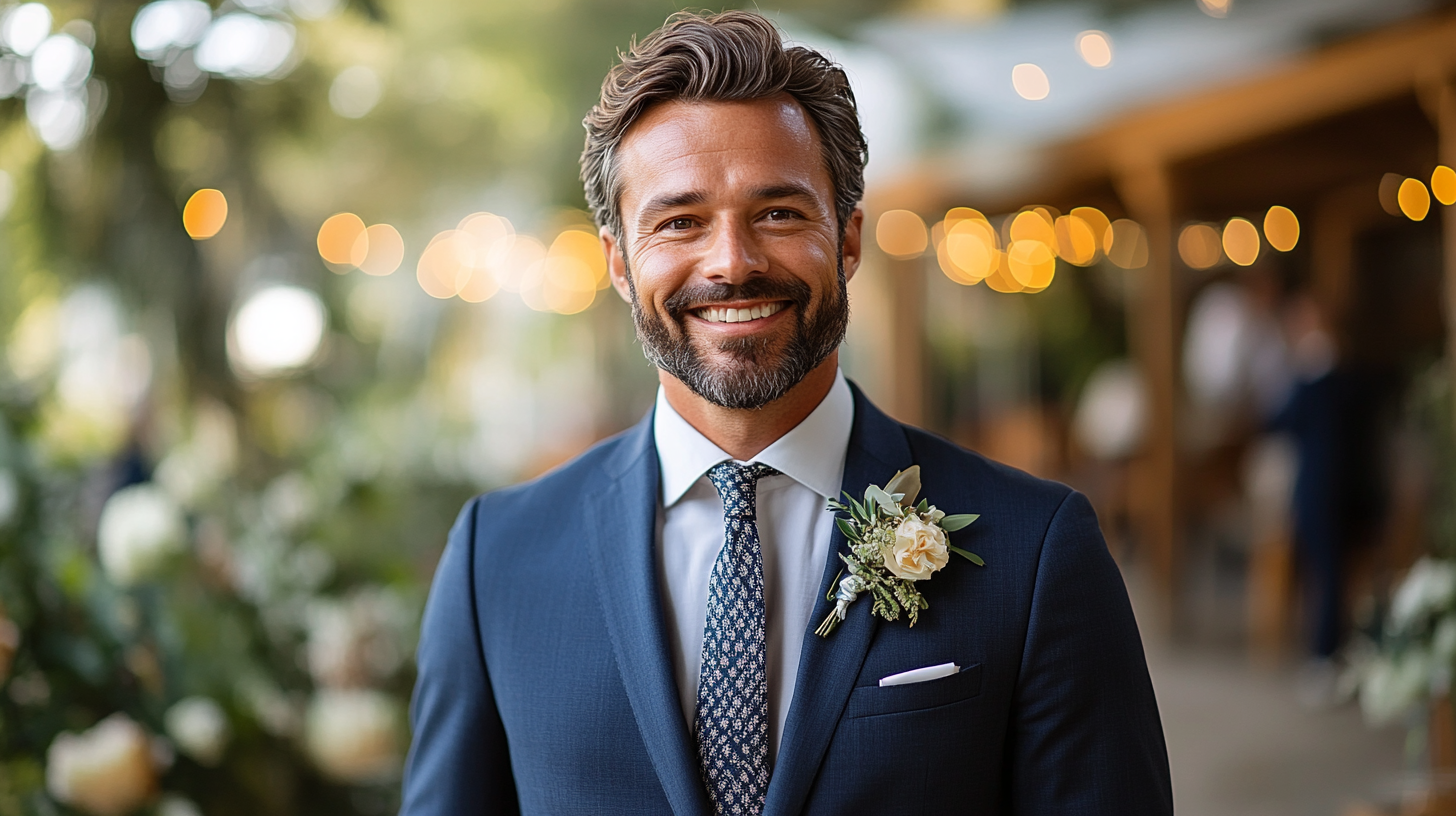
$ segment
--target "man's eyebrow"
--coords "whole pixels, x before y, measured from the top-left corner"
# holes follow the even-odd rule
[[[816,191],[806,185],[790,182],[753,189],[751,196],[755,199],[764,200],[788,198],[800,198],[814,200],[818,198]]]
[[[707,197],[705,193],[700,191],[685,191],[683,192],[665,194],[652,199],[645,204],[640,211],[640,215],[644,220],[650,218],[664,211],[680,207],[700,204],[706,201]]]

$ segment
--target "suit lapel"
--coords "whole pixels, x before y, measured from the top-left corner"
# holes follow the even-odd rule
[[[832,535],[830,552],[802,648],[791,704],[769,788],[764,814],[771,815],[800,813],[858,675],[874,634],[877,619],[870,615],[868,600],[851,605],[846,619],[827,639],[817,636],[813,631],[834,606],[825,597],[843,565],[838,554],[844,551],[845,539],[836,527]],[[903,428],[873,406],[855,386],[855,416],[846,459],[842,489],[858,498],[869,484],[884,485],[896,472],[913,464]]]
[[[706,794],[698,771],[695,751],[690,742],[671,665],[668,640],[660,598],[654,554],[659,470],[652,434],[652,413],[624,438],[617,453],[605,464],[607,486],[591,497],[591,560],[614,653],[640,732],[674,814],[702,816],[708,813]]]

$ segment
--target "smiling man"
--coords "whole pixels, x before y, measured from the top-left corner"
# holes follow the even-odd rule
[[[616,289],[631,305],[638,336],[661,381],[655,408],[638,426],[539,480],[476,498],[462,512],[441,558],[422,629],[403,813],[415,815],[534,814],[1167,814],[1172,808],[1167,760],[1155,701],[1127,595],[1085,498],[1061,485],[1032,478],[887,418],[839,373],[837,353],[850,317],[846,283],[860,264],[865,143],[844,71],[811,49],[785,46],[773,24],[752,13],[676,14],[613,67],[586,124],[583,177]],[[914,627],[873,613],[883,600],[852,602],[867,587],[838,580],[851,548],[825,501],[889,483],[901,472],[917,473],[927,503],[982,516],[969,527],[885,497],[906,522],[879,546],[884,569],[925,600]],[[957,545],[985,556],[985,568],[944,561]]]

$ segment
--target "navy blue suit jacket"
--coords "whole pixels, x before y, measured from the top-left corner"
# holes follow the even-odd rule
[[[1156,703],[1125,588],[1086,498],[1062,485],[1034,478],[887,418],[857,391],[843,487],[855,496],[912,464],[921,465],[924,498],[949,512],[981,513],[980,521],[952,535],[952,541],[985,557],[984,569],[958,559],[921,587],[930,605],[914,628],[872,617],[868,600],[850,606],[848,618],[828,639],[806,634],[793,697],[767,795],[765,814],[1010,814],[1155,816],[1173,811],[1169,772]],[[467,505],[449,536],[424,615],[412,712],[414,738],[405,773],[403,813],[413,816],[476,816],[480,814],[711,814],[671,667],[667,625],[653,558],[660,472],[650,417],[539,480],[480,496]],[[879,677],[951,660],[965,668],[957,675],[922,683],[880,688]],[[841,563],[833,556],[826,564],[810,630],[829,612],[826,593]],[[836,530],[832,550],[845,546]]]

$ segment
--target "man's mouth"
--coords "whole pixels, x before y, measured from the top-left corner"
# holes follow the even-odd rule
[[[691,310],[691,314],[705,321],[715,323],[734,323],[747,322],[768,317],[782,310],[787,304],[782,301],[775,301],[742,308],[715,306],[710,306]]]

